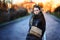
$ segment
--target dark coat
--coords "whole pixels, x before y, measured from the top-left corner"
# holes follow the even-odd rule
[[[29,28],[29,32],[31,28],[33,26],[35,26],[42,30],[42,34],[41,38],[36,38],[34,35],[28,34],[28,37],[34,37],[35,39],[30,38],[28,39],[35,40],[42,40],[43,35],[44,35],[45,30],[46,26],[45,28],[46,24],[45,19],[43,13],[41,12],[37,15],[32,15],[32,16],[29,23],[30,29]]]
[[[33,26],[35,26],[41,29],[42,29],[44,35],[45,30],[46,26],[45,28],[46,24],[45,19],[43,13],[41,12],[37,15],[33,15],[31,19],[30,20],[30,24],[29,22],[30,27]],[[36,24],[37,24],[37,25],[36,26]]]

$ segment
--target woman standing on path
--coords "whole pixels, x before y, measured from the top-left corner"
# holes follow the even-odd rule
[[[33,10],[33,14],[32,18],[31,18],[29,23],[30,27],[29,32],[27,36],[26,40],[42,40],[42,38],[44,34],[46,26],[45,19],[40,7],[38,5],[34,5]]]

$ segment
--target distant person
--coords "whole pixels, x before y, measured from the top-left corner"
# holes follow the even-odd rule
[[[45,19],[40,7],[41,6],[35,5],[33,7],[33,14],[31,18],[29,23],[30,27],[29,31],[27,35],[26,40],[42,40],[42,38],[44,34],[46,26]]]

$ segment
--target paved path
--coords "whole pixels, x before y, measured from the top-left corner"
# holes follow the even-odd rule
[[[2,26],[0,24],[0,40],[25,40],[27,33],[29,29],[29,20],[31,16],[30,14],[29,16],[22,18],[20,18],[7,24],[6,22],[6,24]],[[49,14],[43,14],[45,15],[46,23],[46,37],[45,35],[46,40],[60,40],[60,22],[55,19],[55,17],[54,17]]]
[[[45,15],[46,23],[46,32],[47,36],[46,34],[46,40],[60,40],[60,20],[57,20],[59,19],[49,14],[43,14]]]

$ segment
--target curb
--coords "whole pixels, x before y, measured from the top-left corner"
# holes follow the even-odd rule
[[[25,18],[29,16],[30,15],[26,16],[13,20],[8,22],[6,22],[2,24],[0,24],[0,27],[6,25],[7,25],[14,22],[23,21],[24,19]]]
[[[59,22],[60,22],[60,19],[53,15],[50,16],[54,17],[55,20]]]
[[[53,15],[49,14],[50,15],[57,21],[60,22],[60,19]]]

